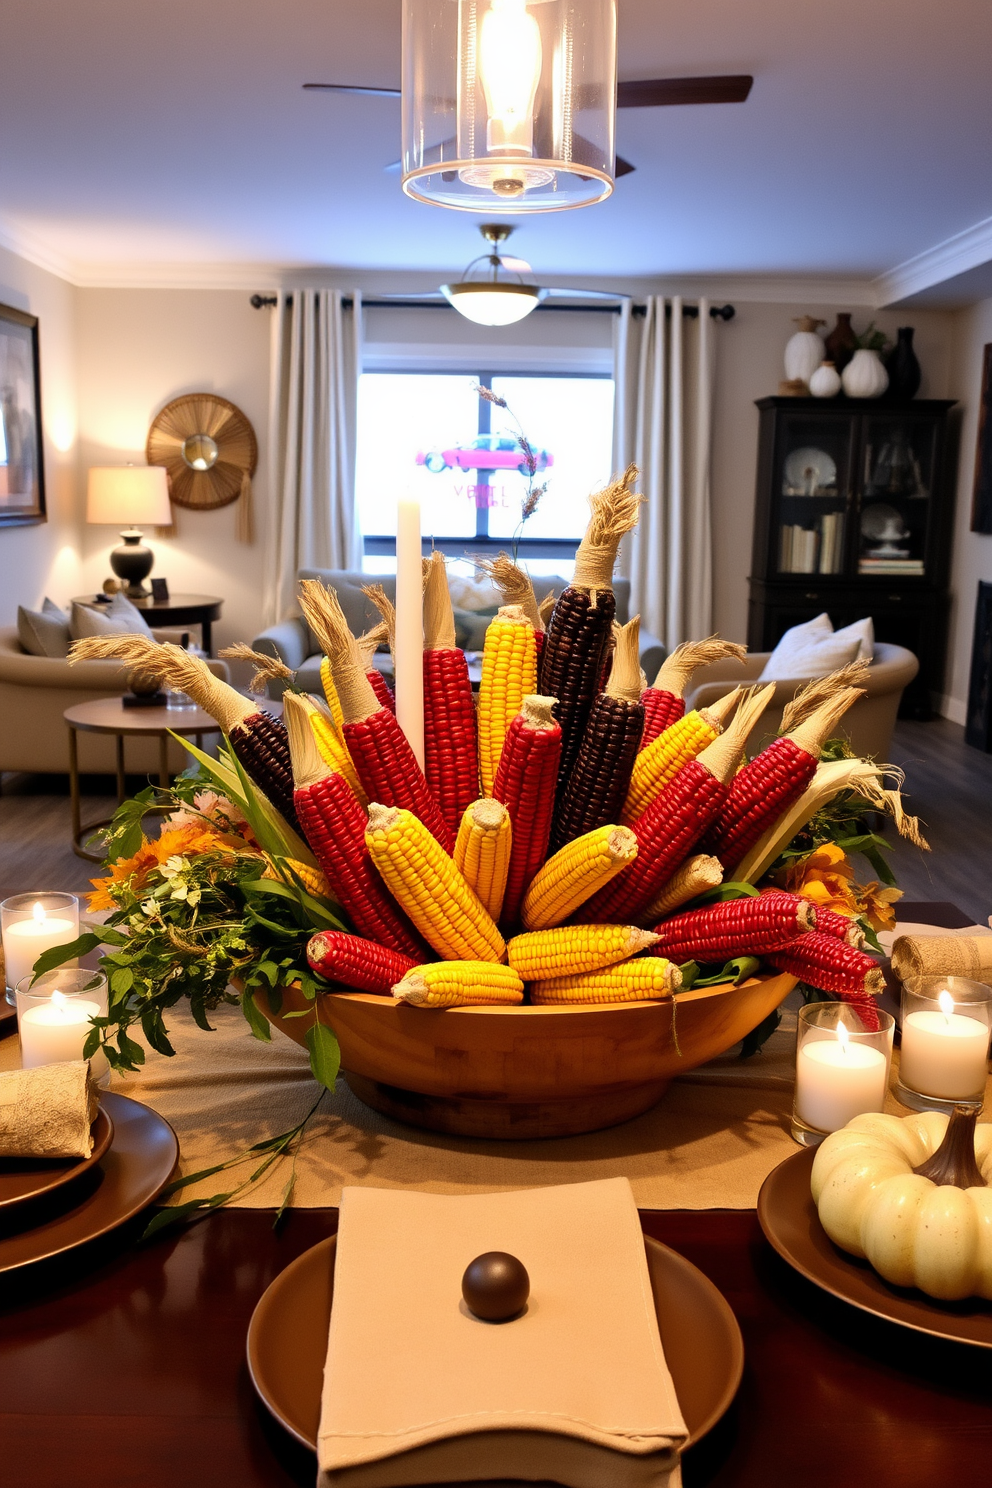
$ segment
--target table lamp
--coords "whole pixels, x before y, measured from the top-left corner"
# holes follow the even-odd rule
[[[87,523],[125,525],[120,534],[123,542],[111,551],[110,562],[113,572],[126,583],[125,593],[130,598],[145,597],[150,591],[142,585],[154,564],[154,552],[142,542],[142,533],[136,524],[169,526],[172,521],[167,472],[164,467],[127,465],[122,467],[98,467],[89,469],[87,496]]]

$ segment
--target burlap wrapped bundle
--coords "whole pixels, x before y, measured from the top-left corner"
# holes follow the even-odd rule
[[[992,935],[984,936],[902,936],[893,943],[891,958],[892,968],[901,981],[916,976],[959,976],[992,986]]]
[[[88,1062],[80,1060],[8,1072],[0,1075],[0,1157],[64,1158],[73,1157],[86,1158],[92,1155],[93,1143],[91,1128],[98,1111],[98,1091],[91,1077]]]

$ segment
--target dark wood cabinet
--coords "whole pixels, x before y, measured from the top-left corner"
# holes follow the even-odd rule
[[[748,638],[751,649],[770,650],[787,629],[826,610],[837,629],[870,614],[877,640],[906,646],[920,658],[920,674],[903,698],[903,716],[930,718],[933,695],[941,690],[946,642],[947,590],[954,506],[954,466],[947,422],[952,400],[918,400],[905,404],[867,400],[771,397],[759,400],[760,430]]]

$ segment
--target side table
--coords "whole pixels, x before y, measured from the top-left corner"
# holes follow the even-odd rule
[[[195,625],[201,626],[202,646],[208,656],[212,656],[212,622],[220,618],[223,599],[212,596],[179,593],[171,596],[167,602],[157,602],[151,595],[129,601],[141,612],[150,628]],[[92,594],[75,597],[72,602],[98,610],[107,608]]]
[[[82,826],[78,757],[77,731],[114,735],[116,748],[116,785],[118,805],[125,799],[125,772],[124,741],[127,736],[159,737],[159,760],[158,783],[163,789],[169,785],[168,748],[170,732],[191,737],[200,748],[204,734],[221,732],[214,718],[197,707],[180,709],[163,707],[125,708],[118,697],[80,703],[68,709],[63,715],[69,731],[70,788],[74,853],[87,861],[103,862],[103,854],[87,851],[82,845],[82,838],[109,824],[109,817]]]

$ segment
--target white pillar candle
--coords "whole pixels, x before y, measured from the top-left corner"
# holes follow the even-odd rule
[[[2,934],[7,987],[15,988],[22,979],[32,974],[35,961],[44,952],[53,947],[66,944],[78,938],[78,927],[74,919],[55,914],[48,916],[40,902],[35,904],[30,918],[25,918],[7,923]]]
[[[80,998],[68,998],[56,990],[48,1001],[22,1011],[19,1020],[22,1068],[28,1068],[55,1063],[77,1061],[83,1057],[83,1046],[91,1031],[90,1019],[100,1015],[99,1003]]]
[[[901,1080],[910,1089],[929,1096],[949,1100],[975,1098],[984,1091],[987,1073],[989,1030],[984,1021],[954,1012],[954,999],[948,991],[942,991],[938,998],[940,1011],[916,1011],[909,1014],[903,1021],[900,1073]]]
[[[887,1061],[882,1052],[868,1045],[850,1041],[848,1029],[838,1024],[837,1039],[805,1040],[798,1050],[796,1072],[796,1111],[801,1121],[815,1130],[830,1132],[841,1129],[857,1114],[882,1111],[886,1089]]]
[[[423,636],[423,589],[421,543],[421,511],[419,501],[407,496],[398,502],[396,550],[396,617],[394,646],[396,713],[397,719],[420,766],[424,767]]]

